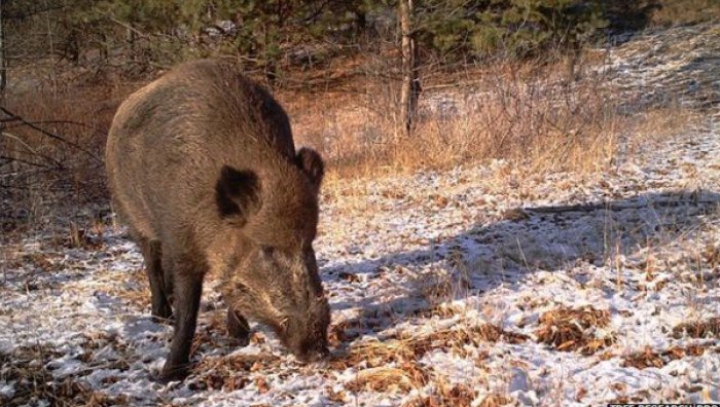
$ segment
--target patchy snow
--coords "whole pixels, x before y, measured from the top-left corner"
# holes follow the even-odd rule
[[[259,329],[248,346],[237,350],[224,332],[223,306],[212,277],[205,288],[194,357],[200,364],[186,381],[163,386],[148,380],[163,364],[172,328],[149,319],[149,295],[138,250],[118,229],[107,227],[88,232],[93,241],[84,248],[68,248],[54,237],[37,237],[5,248],[0,287],[0,401],[14,400],[28,387],[21,372],[43,372],[44,381],[81,383],[83,389],[109,397],[108,405],[237,406],[420,406],[427,397],[439,396],[442,405],[477,405],[499,395],[513,405],[602,405],[611,402],[720,402],[720,318],[701,337],[677,327],[720,317],[720,124],[710,115],[685,133],[618,158],[616,168],[603,174],[557,174],[524,177],[502,160],[486,166],[466,166],[446,172],[360,181],[343,181],[327,186],[323,195],[321,229],[315,248],[333,313],[331,362],[324,366],[299,366],[267,331]],[[591,310],[589,327],[578,317],[563,328],[547,320],[562,309]],[[554,331],[582,332],[583,336],[556,340]],[[49,390],[32,399],[32,405],[41,405]]]
[[[330,185],[323,201],[322,232],[315,246],[334,315],[333,327],[347,337],[335,344],[334,366],[318,367],[296,365],[273,337],[262,330],[249,347],[235,350],[223,332],[221,303],[209,283],[198,330],[200,341],[195,356],[198,361],[256,357],[256,366],[222,373],[240,382],[234,389],[201,385],[214,364],[204,364],[185,382],[161,386],[149,381],[149,373],[162,367],[171,328],[150,321],[147,290],[137,249],[112,227],[103,230],[101,248],[68,249],[41,238],[13,248],[6,263],[0,310],[0,348],[5,355],[42,344],[53,354],[39,359],[57,381],[69,376],[100,392],[128,397],[133,405],[270,405],[275,406],[402,405],[423,394],[436,394],[438,381],[447,386],[466,385],[478,400],[490,394],[507,394],[516,404],[545,405],[561,401],[565,405],[602,404],[625,397],[639,401],[720,401],[720,340],[717,335],[699,339],[672,333],[679,324],[720,316],[720,269],[712,251],[720,248],[720,168],[713,151],[720,151],[720,136],[714,131],[677,138],[628,158],[612,173],[589,175],[566,174],[526,179],[520,184],[501,177],[491,168],[469,167],[443,173]],[[469,340],[458,350],[436,341],[415,362],[429,377],[414,390],[391,386],[381,391],[344,387],[372,366],[361,362],[334,369],[354,346],[406,337],[424,338],[436,332],[460,331],[486,323],[529,336],[525,342]],[[595,336],[615,335],[612,344],[587,356],[577,351],[563,351],[535,341],[542,314],[561,306],[576,308],[587,306],[610,312],[610,324],[595,331]],[[681,357],[658,367],[639,368],[624,365],[626,356],[649,349],[659,352],[687,346],[699,346],[703,353]],[[678,174],[682,162],[692,162],[695,179],[658,174]],[[0,397],[13,398],[15,381],[0,381]],[[387,366],[402,369],[402,361],[391,361]]]

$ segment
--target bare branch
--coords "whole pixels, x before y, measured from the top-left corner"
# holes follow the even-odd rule
[[[0,160],[6,160],[6,164],[12,162],[16,162],[27,165],[46,169],[49,168],[45,165],[44,165],[26,160],[20,158],[1,155],[0,156]]]
[[[44,159],[49,162],[53,163],[57,169],[64,170],[65,166],[59,161],[51,157],[38,152],[34,149],[22,139],[12,134],[3,131],[0,135],[9,138],[13,139],[26,149],[32,156],[36,156]]]
[[[0,111],[1,111],[10,117],[15,119],[19,121],[32,129],[33,129],[48,137],[61,142],[70,146],[86,154],[94,160],[100,163],[104,162],[99,157],[88,150],[77,144],[67,140],[64,138],[58,135],[48,131],[39,126],[34,124],[11,112],[4,107],[0,107]]]

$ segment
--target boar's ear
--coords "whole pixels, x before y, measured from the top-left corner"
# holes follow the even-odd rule
[[[312,183],[317,187],[319,187],[322,181],[324,174],[324,164],[322,159],[316,151],[310,148],[304,147],[298,151],[296,159],[298,165],[309,177]]]
[[[251,171],[240,171],[228,166],[223,166],[215,188],[216,192],[216,202],[220,216],[239,224],[241,226],[247,222],[248,217],[257,211],[260,206],[260,183],[259,179],[255,173]]]

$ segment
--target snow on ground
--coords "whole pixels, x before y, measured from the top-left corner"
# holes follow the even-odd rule
[[[137,248],[126,239],[121,228],[98,225],[87,230],[81,248],[71,248],[61,235],[32,237],[0,251],[0,402],[11,405],[374,406],[602,405],[611,402],[720,402],[720,125],[709,115],[683,133],[619,157],[613,170],[600,174],[563,174],[525,176],[505,162],[413,176],[329,183],[323,194],[321,232],[315,246],[334,318],[330,334],[334,355],[325,366],[298,365],[268,332],[259,327],[248,347],[236,348],[225,332],[223,306],[211,283],[206,286],[194,355],[199,365],[186,381],[163,386],[148,380],[164,361],[172,328],[149,319],[149,294]]]

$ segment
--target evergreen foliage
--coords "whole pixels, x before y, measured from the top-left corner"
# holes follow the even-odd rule
[[[335,49],[373,49],[377,44],[397,42],[396,0],[11,0],[4,0],[3,4],[7,30],[9,59],[34,56],[41,57],[49,52],[80,65],[88,59],[106,61],[120,57],[144,67],[167,66],[192,57],[225,54],[238,56],[250,65],[264,70],[270,80],[290,63],[303,63],[314,56],[299,59],[288,56],[300,49],[320,49],[320,45],[329,45]],[[677,3],[687,0],[414,0],[414,34],[423,55],[434,55],[447,62],[481,60],[498,52],[520,58],[542,54],[549,49],[574,52],[590,41],[601,39],[608,29],[642,29],[663,3]],[[391,29],[380,30],[382,24]]]

